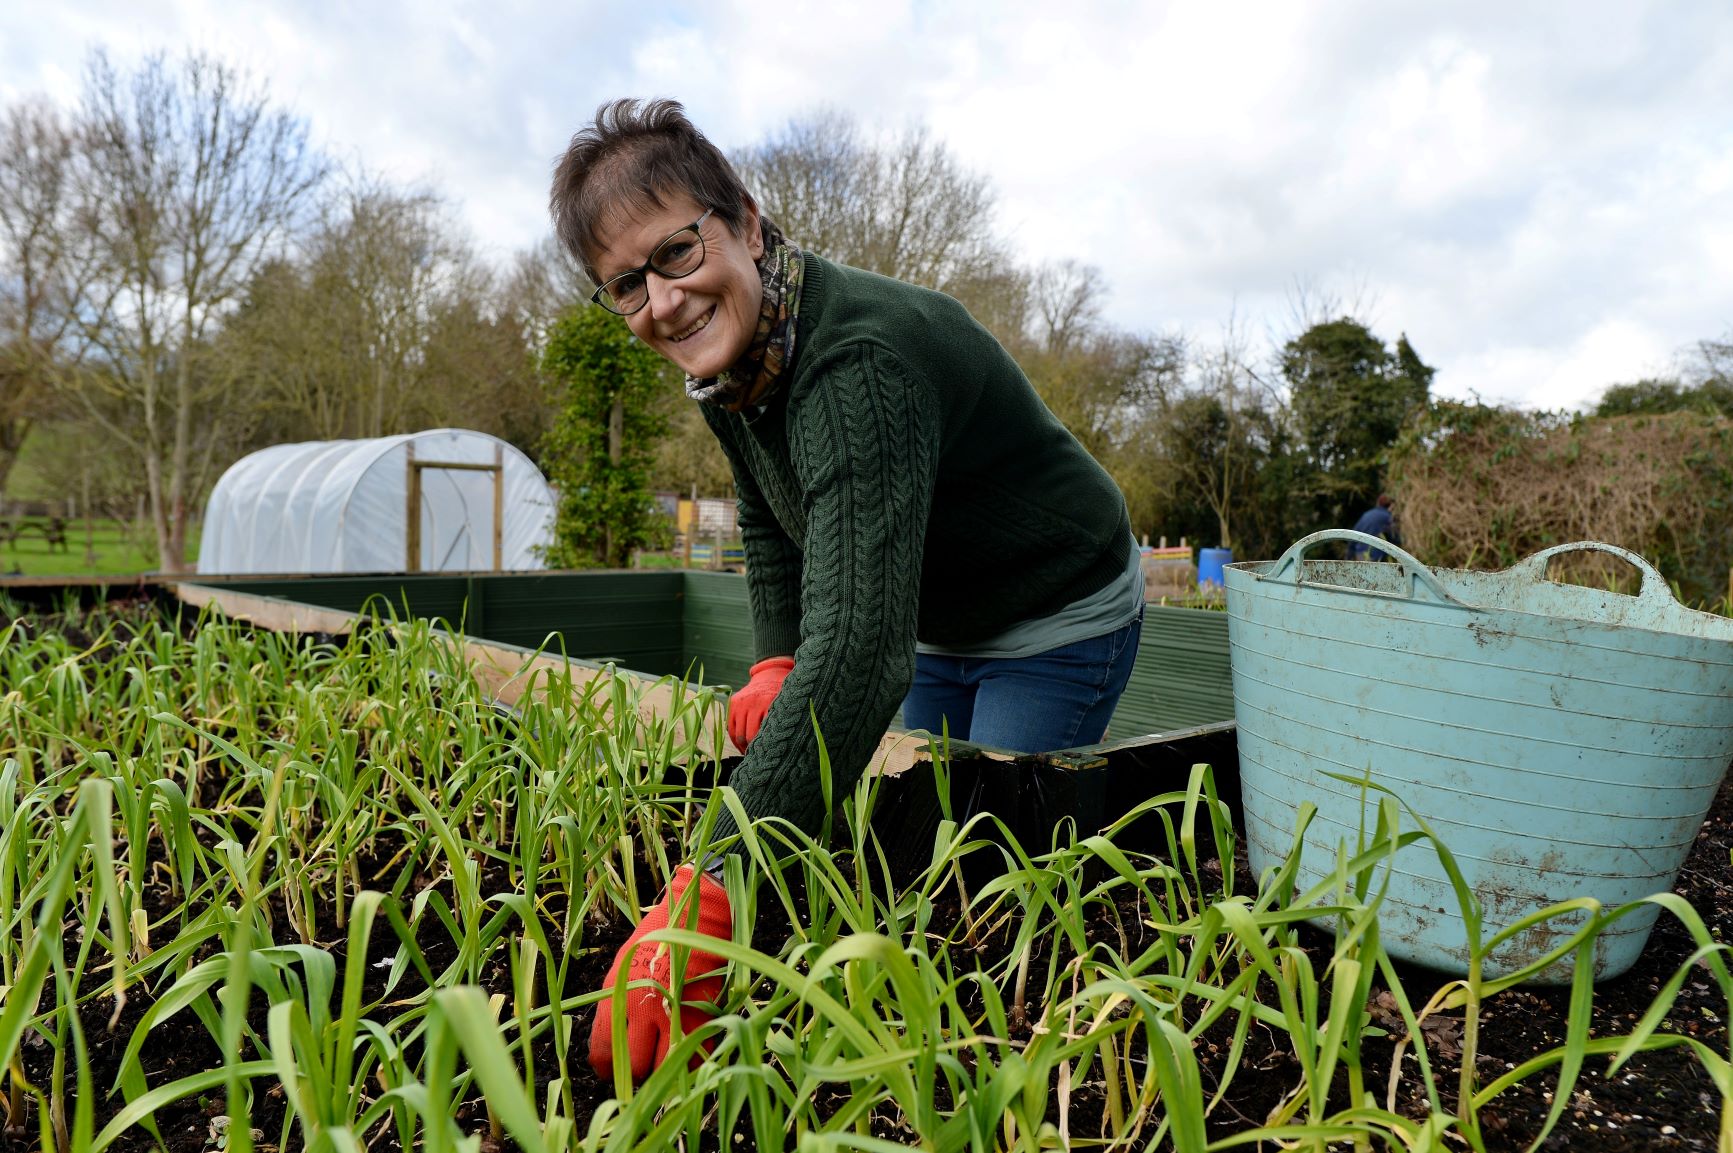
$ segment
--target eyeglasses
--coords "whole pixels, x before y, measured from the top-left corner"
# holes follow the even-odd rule
[[[645,264],[612,277],[600,285],[590,299],[617,315],[628,316],[640,310],[648,303],[649,295],[646,273],[653,272],[667,280],[681,279],[697,271],[705,259],[705,247],[700,227],[714,213],[712,209],[704,212],[693,224],[674,233],[658,244]]]

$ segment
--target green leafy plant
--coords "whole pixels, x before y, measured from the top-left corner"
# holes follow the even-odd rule
[[[623,321],[597,306],[582,304],[562,315],[549,331],[541,368],[559,394],[559,415],[541,450],[545,473],[559,494],[553,542],[546,557],[551,567],[625,567],[633,550],[667,548],[670,540],[666,519],[655,508],[647,485],[658,440],[667,432],[667,401],[678,389],[665,362],[635,339]]]

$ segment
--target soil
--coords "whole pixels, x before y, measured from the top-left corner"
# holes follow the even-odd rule
[[[1607,1150],[1714,1150],[1720,1102],[1711,1080],[1685,1047],[1638,1055],[1613,1079],[1607,1079],[1605,1058],[1589,1060],[1562,1118],[1542,1148]],[[1485,1006],[1480,1036],[1482,1084],[1531,1057],[1563,1044],[1569,989],[1525,988],[1501,993]],[[1664,914],[1637,965],[1625,975],[1596,987],[1592,1031],[1598,1037],[1630,1030],[1693,948],[1689,936]],[[1211,1117],[1211,1139],[1260,1124],[1297,1081],[1296,1067],[1279,1034],[1255,1027],[1227,1097]],[[1676,885],[1719,936],[1733,938],[1733,784],[1725,784]],[[1540,1074],[1514,1087],[1481,1111],[1490,1149],[1522,1149],[1538,1134],[1552,1103],[1553,1074]],[[1663,1027],[1727,1052],[1727,1005],[1707,970],[1689,975]],[[152,999],[146,990],[134,990],[118,1028],[108,1029],[106,998],[93,999],[82,1017],[95,1086],[112,1085],[128,1037]],[[163,1031],[144,1048],[144,1064],[153,1085],[219,1064],[219,1053],[200,1026]],[[224,1109],[221,1091],[166,1107],[156,1115],[164,1146],[175,1153],[214,1148]],[[1453,1108],[1462,1030],[1460,1011],[1422,1032],[1446,1109]],[[574,961],[568,992],[599,987],[612,953],[630,927],[620,923],[591,934],[586,955]],[[1071,1090],[1069,1130],[1079,1136],[1098,1133],[1106,1106],[1101,1084],[1086,1082]],[[254,1123],[264,1147],[275,1147],[285,1111],[279,1089],[262,1081],[255,1085]],[[579,1067],[570,1069],[579,1132],[613,1089],[590,1074],[579,1053]],[[1368,1043],[1366,1082],[1383,1105],[1398,1026],[1389,1038]],[[1410,1056],[1396,1091],[1397,1110],[1417,1117],[1424,1112],[1424,1096]],[[1197,1051],[1209,1095],[1227,1054],[1226,1036],[1207,1038]],[[46,1085],[53,1051],[42,1038],[25,1042],[24,1065],[32,1082]],[[1404,970],[1403,987],[1417,1005],[1447,978],[1422,970]],[[34,1118],[29,1128],[0,1135],[0,1153],[36,1149]],[[912,1136],[888,1108],[873,1120],[876,1134],[893,1140]],[[155,1148],[150,1135],[139,1129],[113,1146],[122,1153]],[[1325,936],[1306,930],[1303,940],[1320,969],[1330,950]],[[761,947],[775,949],[787,926],[766,922],[756,932]],[[483,982],[494,992],[510,989],[503,965]],[[118,1100],[104,1099],[97,1107],[98,1128],[118,1107]],[[544,1077],[553,1075],[553,1054],[545,1046],[537,1058]],[[481,1112],[471,1101],[459,1117],[483,1128]],[[396,1149],[394,1134],[379,1133],[369,1148]],[[429,938],[430,963],[438,968],[442,943]],[[736,1135],[732,1149],[753,1148],[748,1133]],[[382,958],[390,952],[390,941],[380,936],[374,943]],[[1104,912],[1099,927],[1103,935],[1117,932]],[[396,992],[403,997],[417,986],[412,976]],[[503,887],[505,877],[484,875],[491,888]],[[575,1034],[588,1034],[585,1020]]]
[[[1711,1079],[1685,1046],[1640,1055],[1610,1079],[1604,1057],[1588,1061],[1565,1112],[1542,1148],[1606,1150],[1714,1150],[1721,1103]],[[1564,1043],[1570,990],[1524,987],[1491,998],[1481,1015],[1480,1083]],[[1592,1035],[1605,1036],[1629,1032],[1694,948],[1685,930],[1664,913],[1634,969],[1595,988]],[[1733,782],[1725,782],[1675,886],[1721,940],[1733,940]],[[1255,1026],[1226,1098],[1211,1116],[1211,1140],[1261,1124],[1299,1080],[1283,1036]],[[1523,1149],[1541,1129],[1551,1105],[1556,1076],[1546,1072],[1513,1087],[1481,1111],[1482,1128],[1491,1149]],[[116,1028],[109,1028],[110,1000],[92,996],[81,1019],[89,1051],[89,1072],[100,1094],[113,1084],[131,1032],[151,1002],[150,990],[137,988]],[[1727,1003],[1707,969],[1689,974],[1661,1029],[1728,1053]],[[189,1013],[184,1027],[157,1031],[143,1049],[143,1065],[153,1086],[219,1064],[219,1052]],[[224,1105],[220,1090],[161,1109],[155,1118],[165,1147],[175,1153],[216,1148]],[[1454,1109],[1461,1040],[1461,1011],[1422,1031],[1444,1108]],[[574,959],[565,994],[597,988],[628,924],[589,930],[585,955]],[[613,1089],[594,1077],[581,1057],[588,1019],[577,1023],[578,1067],[570,1069],[578,1133]],[[1086,1138],[1100,1131],[1106,1104],[1101,1084],[1086,1082],[1072,1088],[1067,1123],[1071,1133]],[[276,1148],[285,1115],[280,1088],[264,1080],[255,1084],[254,1120],[263,1149]],[[1366,1081],[1379,1105],[1385,1104],[1398,1023],[1391,1037],[1368,1042]],[[24,1039],[23,1064],[32,1084],[49,1084],[53,1051],[46,1039],[30,1034]],[[1409,1046],[1394,1106],[1407,1115],[1422,1116],[1426,1105]],[[1198,1050],[1207,1100],[1229,1052],[1224,1036],[1207,1038]],[[1412,968],[1402,972],[1403,988],[1416,1006],[1449,978]],[[25,1125],[0,1133],[0,1153],[37,1149],[37,1120],[32,1114]],[[897,1141],[912,1137],[889,1107],[874,1118],[874,1135]],[[756,927],[759,947],[775,953],[788,927],[767,921]],[[1301,936],[1320,972],[1329,954],[1329,940],[1307,928]],[[158,1147],[149,1134],[136,1129],[112,1147],[123,1153]],[[459,1118],[475,1132],[486,1128],[479,1107],[471,1100],[460,1107]],[[483,981],[495,993],[511,989],[503,960]],[[496,867],[483,872],[484,892],[502,892],[509,881]],[[119,1108],[119,1095],[96,1104],[97,1129]],[[448,943],[431,936],[424,942],[436,971]],[[397,1149],[394,1131],[371,1134],[371,1149]],[[556,1062],[546,1044],[537,1054],[541,1076],[551,1077]],[[1097,927],[1105,940],[1119,932],[1105,910]],[[393,949],[388,932],[376,934],[374,946],[382,958]],[[412,974],[394,993],[405,998],[421,987]],[[549,938],[558,949],[557,910],[548,910]],[[750,1132],[735,1135],[729,1149],[752,1149]],[[400,845],[378,844],[377,861],[389,861]],[[1346,1088],[1338,1084],[1331,1105],[1346,1107]],[[335,925],[334,909],[321,909],[318,924]],[[263,1033],[265,1008],[261,1005],[252,1024]],[[1137,925],[1136,910],[1122,910],[1126,925]],[[341,941],[329,945],[342,969]],[[1240,876],[1252,875],[1242,859]]]

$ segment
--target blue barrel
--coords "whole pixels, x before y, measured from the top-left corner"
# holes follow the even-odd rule
[[[1318,813],[1305,835],[1297,892],[1321,881],[1370,824],[1377,795],[1328,773],[1383,785],[1425,819],[1451,851],[1484,916],[1482,942],[1530,913],[1567,899],[1590,897],[1608,909],[1671,888],[1733,759],[1733,621],[1679,605],[1656,569],[1626,550],[1594,542],[1560,545],[1496,573],[1430,569],[1400,548],[1358,533],[1335,529],[1299,540],[1278,561],[1234,564],[1226,569],[1228,623],[1247,845],[1254,873],[1282,862],[1294,842],[1297,809],[1309,800]],[[1394,957],[1464,973],[1470,962],[1460,904],[1432,846],[1420,840],[1396,853],[1380,918],[1380,940]],[[1635,596],[1548,581],[1545,564],[1558,553],[1582,550],[1614,554],[1637,568],[1643,579]],[[1612,924],[1595,945],[1596,978],[1616,976],[1635,962],[1660,911],[1651,905]],[[1487,977],[1516,972],[1563,943],[1585,918],[1551,920],[1504,943],[1482,965]],[[1306,550],[1337,539],[1376,544],[1397,562],[1303,560]],[[1540,982],[1569,981],[1570,957],[1537,975]]]
[[[1198,583],[1200,587],[1211,584],[1220,587],[1224,584],[1224,567],[1233,561],[1232,550],[1225,548],[1200,548],[1198,563]]]

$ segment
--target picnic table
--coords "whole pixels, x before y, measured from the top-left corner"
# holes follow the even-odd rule
[[[0,518],[0,538],[15,551],[18,541],[26,536],[39,535],[50,551],[69,551],[64,519],[56,516],[45,518],[28,517],[20,518]]]

